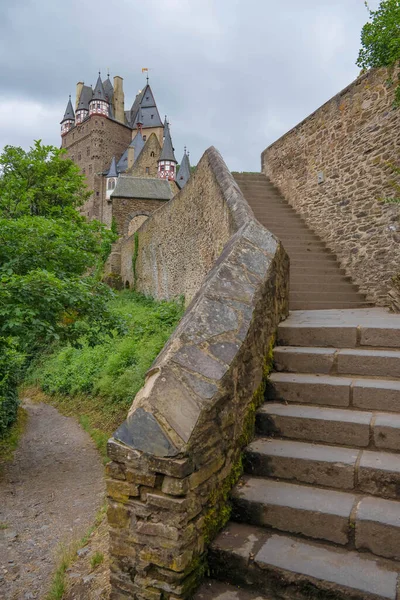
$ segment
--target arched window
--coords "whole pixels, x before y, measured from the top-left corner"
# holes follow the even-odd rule
[[[152,151],[150,155],[152,157],[156,156],[155,155],[154,151]]]
[[[115,187],[116,183],[115,178],[110,178],[108,179],[107,188],[109,190],[113,190]]]
[[[146,141],[147,136],[145,134],[143,137],[143,141]]]

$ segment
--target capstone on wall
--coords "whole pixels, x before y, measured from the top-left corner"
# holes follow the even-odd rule
[[[131,282],[139,291],[157,298],[173,298],[183,294],[187,303],[192,299],[205,275],[209,271],[233,232],[233,221],[214,173],[209,164],[209,155],[205,154],[201,160],[194,175],[182,190],[139,229],[139,251],[136,263],[136,281],[133,280],[131,241],[123,242],[121,252],[121,271],[122,280]]]
[[[130,142],[132,133],[130,128],[113,120],[96,115],[70,130],[64,137],[62,147],[67,150],[67,156],[73,160],[81,169],[86,178],[87,187],[94,192],[82,209],[82,213],[89,218],[95,218],[107,223],[107,215],[102,213],[108,209],[104,206],[105,193],[102,172],[109,168],[113,156],[120,157]]]
[[[393,107],[395,85],[388,85],[388,74],[385,69],[369,71],[266,149],[262,155],[262,170],[313,230],[320,236],[335,253],[346,272],[370,299],[380,304],[387,304],[392,275],[400,271],[400,205],[380,203],[379,198],[396,195],[389,181],[395,178],[388,163],[398,163],[400,140],[400,108]],[[324,181],[318,184],[318,174]]]

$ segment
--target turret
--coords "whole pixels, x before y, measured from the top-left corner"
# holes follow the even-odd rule
[[[184,154],[177,175],[176,181],[179,187],[182,188],[185,186],[190,177],[191,172],[190,168],[189,153],[186,152],[186,145],[184,149]]]
[[[64,116],[61,122],[61,134],[62,136],[66,134],[75,124],[75,116],[73,108],[71,101],[71,96],[70,94],[68,103],[65,112]]]
[[[77,85],[77,100],[75,120],[77,126],[88,117],[89,113],[89,103],[91,100],[93,95],[93,91],[91,87],[87,86],[80,82]]]
[[[98,78],[93,94],[92,98],[89,103],[89,116],[94,115],[101,115],[107,117],[109,116],[109,104],[103,85],[101,78],[100,71]]]
[[[164,140],[162,149],[158,163],[158,177],[162,179],[175,180],[176,172],[176,168],[177,162],[175,157],[169,128],[169,124],[165,116],[164,129]]]
[[[108,172],[106,176],[106,199],[109,199],[116,185],[118,175],[115,156],[112,159],[110,167]]]

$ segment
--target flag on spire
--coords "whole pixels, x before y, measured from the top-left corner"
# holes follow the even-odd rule
[[[148,72],[149,69],[147,68],[142,68],[142,73],[147,72]]]

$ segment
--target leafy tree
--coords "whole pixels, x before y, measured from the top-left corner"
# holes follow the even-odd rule
[[[76,209],[84,203],[91,193],[86,187],[84,177],[80,172],[78,166],[66,157],[65,150],[43,145],[36,140],[28,152],[19,147],[6,146],[0,157],[0,216],[14,219],[25,215],[57,217],[68,214],[72,220],[77,214]]]
[[[90,346],[110,335],[123,331],[122,319],[111,312],[108,305],[113,292],[99,280],[99,274],[116,235],[97,221],[87,222],[76,210],[90,195],[77,166],[64,155],[64,151],[37,141],[29,151],[7,145],[0,157],[0,437],[15,416],[17,403],[16,384],[25,359],[25,364],[36,354],[58,340],[67,340],[74,344],[83,339]]]
[[[366,23],[362,29],[361,36],[361,41],[362,47],[358,55],[357,65],[363,69],[382,67],[386,67],[393,68],[400,60],[400,4],[399,0],[382,0],[377,10],[373,11],[369,8],[367,2],[365,3],[370,15],[370,21]],[[395,98],[396,104],[400,104],[400,85],[397,85]]]

